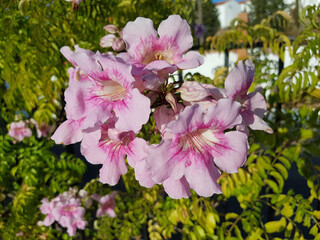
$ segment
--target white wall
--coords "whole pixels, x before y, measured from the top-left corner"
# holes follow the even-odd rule
[[[241,10],[240,4],[238,3],[234,0],[230,0],[226,2],[227,3],[216,5],[216,7],[219,12],[219,19],[221,27],[221,28],[225,28],[229,26],[231,21],[232,20],[237,17]]]

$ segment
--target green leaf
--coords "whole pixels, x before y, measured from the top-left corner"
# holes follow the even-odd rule
[[[318,219],[320,219],[320,211],[316,210],[312,212],[312,215],[316,217]]]
[[[270,233],[281,232],[285,229],[286,225],[286,220],[283,216],[279,221],[271,221],[265,224],[265,228],[267,233]]]
[[[269,174],[274,177],[277,181],[279,185],[279,190],[282,190],[284,185],[284,180],[280,173],[276,171],[271,171]]]
[[[288,204],[284,205],[284,206],[281,211],[281,214],[286,217],[289,218],[293,215],[293,211],[292,207]]]
[[[238,217],[238,214],[231,212],[232,213],[227,213],[225,216],[225,218],[226,220],[235,219]]]
[[[301,139],[304,140],[308,139],[313,138],[313,133],[312,129],[305,129],[301,128],[300,131]]]
[[[204,229],[200,226],[199,225],[195,225],[193,228],[193,231],[197,237],[197,239],[205,239],[205,235],[206,237]]]
[[[274,193],[279,193],[280,191],[279,187],[278,186],[273,180],[267,179],[264,181],[267,183]]]
[[[274,166],[281,174],[285,180],[286,179],[288,178],[288,172],[286,168],[281,164],[280,163],[276,163]]]

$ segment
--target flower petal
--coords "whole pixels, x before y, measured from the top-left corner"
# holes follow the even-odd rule
[[[253,80],[255,71],[254,69],[254,65],[248,60],[245,61],[247,62],[239,61],[239,62],[236,68],[233,69],[227,77],[225,81],[225,85],[226,93],[227,97],[234,100],[238,97],[238,100],[244,100],[248,90]]]
[[[233,173],[238,172],[238,169],[243,165],[247,157],[248,147],[247,134],[237,131],[231,131],[224,134],[222,134],[218,137],[220,142],[216,146],[211,153],[214,157],[214,161],[217,166],[222,170],[229,173]]]
[[[81,153],[84,157],[85,155],[86,160],[92,164],[103,164],[105,160],[105,156],[106,154],[99,145],[99,141],[101,137],[101,130],[99,129],[88,133],[84,133],[83,138],[81,145]]]
[[[139,184],[144,187],[149,188],[153,187],[156,183],[152,180],[151,175],[148,170],[147,167],[146,162],[147,161],[143,160],[136,163],[134,168],[135,172],[135,177],[138,182],[139,180]]]
[[[129,145],[126,149],[127,157],[128,164],[133,167],[134,167],[136,163],[145,159],[147,155],[147,151],[148,147],[147,143],[144,139],[140,138],[135,138]]]
[[[203,111],[200,105],[196,104],[195,105],[189,106],[184,109],[183,112],[178,115],[179,116],[177,120],[170,122],[167,126],[166,130],[167,130],[172,133],[178,134],[180,133],[184,133],[187,131],[191,131],[195,130],[198,126],[202,124],[203,115]]]
[[[242,120],[241,116],[239,113],[240,107],[241,107],[240,103],[227,99],[219,99],[216,105],[209,107],[204,117],[204,122],[211,125],[211,128],[213,128],[217,130],[223,130],[227,129],[232,128],[236,125],[241,124]]]
[[[57,128],[55,132],[52,136],[53,137],[50,138],[54,140],[56,144],[64,144],[66,145],[75,143],[81,141],[83,137],[83,133],[81,129],[82,124],[84,119],[76,120],[69,119],[64,122]]]
[[[185,81],[183,84],[183,85],[176,91],[181,93],[181,97],[183,100],[191,102],[198,101],[202,100],[209,96],[210,96],[210,94],[207,90],[207,89],[203,87],[201,83],[194,81]]]
[[[179,47],[179,53],[181,54],[185,52],[191,48],[193,44],[193,38],[191,34],[190,28],[186,20],[182,19],[179,15],[171,15],[165,20],[161,22],[158,29],[158,33],[160,37],[160,39],[165,37],[168,38],[172,39],[175,44],[175,45]]]
[[[185,167],[185,163],[186,159],[185,158],[187,154],[177,147],[173,146],[170,140],[164,140],[158,145],[151,145],[150,148],[149,154],[147,157],[147,168],[150,173],[152,178],[155,182],[160,183],[169,178],[174,179],[179,179],[183,176]]]
[[[135,56],[135,51],[137,47],[140,43],[146,39],[153,38],[157,38],[157,33],[154,28],[152,20],[146,18],[140,17],[139,17],[133,22],[131,22],[131,21],[127,23],[123,30],[123,34],[122,38],[126,43],[126,47],[127,51],[131,56]]]
[[[196,68],[203,64],[204,62],[204,57],[199,53],[194,51],[191,51],[187,52],[185,56],[184,56],[180,62],[175,64],[179,69],[191,69]]]
[[[168,195],[173,199],[189,198],[190,196],[190,189],[189,184],[184,176],[181,179],[177,180],[170,179],[170,178],[164,181],[163,184],[165,190]]]
[[[151,110],[150,109],[150,100],[139,92],[138,89],[133,89],[131,93],[132,94],[131,99],[128,99],[125,103],[121,105],[117,105],[114,110],[118,119],[115,125],[118,130],[124,131],[128,131],[133,130],[131,131],[137,132],[141,129],[142,125],[148,121]]]
[[[110,152],[106,158],[106,160],[103,165],[103,166],[100,170],[100,179],[99,177],[100,182],[109,184],[109,185],[113,186],[117,184],[119,180],[121,175],[125,174],[127,172],[127,168],[125,163],[124,154],[116,153],[112,154],[112,156],[111,156]]]
[[[222,192],[219,185],[218,185],[217,181],[218,177],[219,179],[220,173],[211,160],[212,159],[207,159],[202,161],[198,161],[198,159],[194,159],[194,160],[191,165],[186,168],[185,172],[185,176],[191,188],[196,191],[198,195],[206,197],[209,197],[216,193],[218,194]]]

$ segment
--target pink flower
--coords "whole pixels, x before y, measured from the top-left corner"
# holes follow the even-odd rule
[[[220,99],[215,106],[211,106],[205,114],[200,106],[196,104],[188,107],[180,114],[178,119],[169,123],[165,130],[172,134],[172,139],[163,139],[159,145],[151,145],[147,160],[147,166],[154,181],[158,183],[163,183],[166,190],[170,197],[174,198],[189,197],[189,188],[194,189],[199,195],[207,197],[215,193],[222,193],[216,179],[221,175],[215,164],[220,169],[229,173],[237,172],[239,167],[245,162],[248,148],[247,138],[246,134],[236,131],[229,131],[224,134],[224,130],[232,128],[241,123],[241,117],[239,114],[240,104],[236,102],[226,99]]]
[[[116,217],[116,214],[114,210],[116,206],[115,201],[116,192],[113,192],[113,193],[103,196],[95,195],[97,194],[92,195],[92,198],[100,203],[100,206],[97,211],[96,214],[97,217],[102,217],[106,215],[107,215],[112,218]]]
[[[32,136],[32,132],[30,128],[25,125],[27,124],[23,121],[18,121],[20,122],[13,122],[10,124],[10,128],[8,134],[13,138],[17,139],[18,141],[22,141],[23,139],[27,137],[31,137]]]
[[[49,202],[47,198],[43,198],[40,209],[42,213],[47,215],[44,221],[37,222],[39,225],[43,225],[47,226],[51,225],[55,220],[63,227],[67,227],[67,232],[70,236],[74,236],[77,228],[82,230],[86,227],[87,222],[82,219],[85,213],[85,209],[80,206],[81,200],[75,196],[77,191],[78,190],[72,189],[68,191],[61,194]]]
[[[240,130],[248,133],[247,126],[254,130],[262,130],[272,134],[272,130],[263,119],[264,114],[266,111],[266,103],[264,98],[259,92],[255,91],[248,94],[248,90],[252,83],[254,76],[254,65],[247,59],[246,62],[240,61],[239,62],[236,68],[233,69],[227,77],[225,81],[225,91],[227,98],[240,102],[242,105],[240,113],[243,118],[243,123],[237,128]]]
[[[106,121],[112,116],[111,112],[114,112],[117,118],[116,126],[119,130],[128,131],[136,131],[140,130],[141,126],[147,122],[150,114],[150,100],[141,94],[138,89],[132,88],[135,81],[131,74],[131,66],[126,64],[120,59],[113,56],[105,56],[98,53],[94,58],[85,53],[80,52],[73,55],[73,60],[88,77],[88,80],[80,81],[76,88],[65,93],[67,117],[69,119],[78,120],[84,117],[82,129],[97,127]]]
[[[128,22],[123,31],[123,39],[126,43],[126,49],[131,59],[132,65],[134,63],[133,74],[139,76],[151,71],[155,74],[161,74],[159,81],[163,80],[163,77],[168,73],[172,73],[179,69],[185,69],[194,68],[200,66],[204,61],[203,57],[198,53],[193,51],[186,53],[184,57],[181,56],[193,46],[193,40],[189,26],[187,22],[177,15],[172,15],[159,24],[158,32],[156,32],[150,19],[139,17],[133,22]],[[150,75],[149,78],[154,79],[154,76]]]
[[[116,51],[122,51],[125,47],[124,41],[123,41],[122,37],[122,33],[115,25],[109,24],[104,27],[104,30],[111,33],[101,38],[100,42],[100,46],[105,48],[110,47],[111,47]],[[117,34],[121,37],[118,37],[114,34]]]
[[[85,229],[84,228],[87,222],[82,219],[85,213],[85,209],[84,208],[80,206],[81,200],[77,198],[72,198],[68,199],[62,199],[56,203],[56,205],[54,209],[53,210],[53,214],[55,218],[59,223],[62,227],[66,227],[68,232],[69,236],[74,236],[77,228],[81,229]]]
[[[101,164],[103,165],[100,171],[100,181],[103,183],[107,183],[111,185],[117,184],[121,175],[125,174],[128,171],[125,163],[125,157],[127,154],[127,160],[130,166],[135,167],[136,163],[145,159],[147,151],[147,143],[142,138],[135,138],[135,132],[132,131],[122,132],[115,128],[115,122],[111,119],[107,124],[103,124],[99,130],[84,134],[83,140],[81,146],[81,152],[91,164]]]
[[[53,201],[49,202],[47,198],[45,198],[41,200],[42,204],[40,207],[40,210],[42,214],[46,214],[47,215],[44,221],[40,221],[38,224],[40,225],[49,226],[55,221],[55,219],[53,215],[53,210],[55,206],[55,202]]]
[[[43,137],[41,136],[46,137],[51,128],[51,127],[46,125],[43,121],[40,128],[39,129],[39,125],[38,123],[35,119],[31,118],[30,121],[35,127],[37,135],[38,138]]]

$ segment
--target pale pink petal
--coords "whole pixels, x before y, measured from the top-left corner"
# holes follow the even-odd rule
[[[54,216],[50,214],[48,215],[47,215],[42,223],[44,226],[48,226],[52,225],[55,220]]]
[[[145,159],[147,155],[148,148],[148,144],[147,143],[144,139],[140,138],[135,138],[129,145],[126,149],[127,157],[128,164],[132,167],[134,167],[136,163]]]
[[[128,22],[122,32],[123,34],[123,39],[126,43],[126,47],[127,51],[130,55],[135,55],[135,51],[136,47],[142,43],[140,42],[146,39],[150,39],[157,38],[157,33],[154,28],[153,26],[153,22],[149,19],[141,17],[139,17],[133,22]]]
[[[170,140],[164,140],[158,145],[151,145],[150,148],[149,155],[146,162],[148,170],[150,173],[152,178],[155,182],[160,183],[169,178],[175,179],[179,179],[184,175],[185,165],[187,152],[182,151],[177,147],[172,144]]]
[[[106,155],[105,158],[106,160],[100,170],[100,176],[99,180],[103,183],[105,184],[106,183],[112,186],[113,186],[117,184],[119,180],[121,175],[125,174],[127,172],[127,168],[125,162],[125,154],[123,153],[118,152],[110,150]]]
[[[112,47],[115,40],[116,40],[116,36],[113,34],[110,34],[106,35],[100,39],[100,46],[104,48]]]
[[[112,47],[114,51],[120,51],[124,50],[125,46],[125,44],[123,40],[124,39],[119,38],[115,38],[115,39],[112,44]]]
[[[60,51],[69,62],[73,64],[71,65],[77,66],[77,65],[72,59],[72,57],[74,53],[70,48],[71,47],[65,46],[61,48]]]
[[[89,98],[89,89],[91,86],[90,82],[86,80],[81,80],[83,81],[73,81],[73,83],[69,85],[65,92],[65,98],[66,104],[65,109],[67,117],[67,119],[72,119],[76,120],[85,117],[91,110],[91,106],[88,106],[88,105],[85,100]]]
[[[81,141],[83,137],[83,133],[81,129],[82,124],[84,119],[76,120],[69,119],[64,122],[57,128],[55,132],[52,136],[53,137],[50,138],[54,140],[56,144],[64,144],[66,145],[75,143]]]
[[[117,28],[118,27],[112,24],[109,24],[105,26],[104,25],[103,29],[110,33],[114,34],[118,32],[120,30]]]
[[[239,61],[239,62],[236,68],[233,69],[227,77],[225,81],[225,84],[226,94],[228,98],[233,99],[244,100],[247,94],[247,92],[253,80],[254,76],[254,65],[248,60],[245,61],[247,62]]]
[[[167,38],[172,39],[175,44],[179,49],[179,53],[181,54],[185,52],[191,48],[193,44],[193,38],[191,34],[190,28],[186,20],[182,19],[179,15],[171,15],[165,20],[161,22],[158,29],[158,33],[160,37],[160,39],[165,38]]]
[[[170,178],[164,181],[163,184],[165,190],[168,195],[173,199],[189,198],[190,196],[190,187],[185,177],[180,178],[182,179],[176,180],[170,179]]]
[[[151,175],[148,170],[146,165],[146,161],[140,161],[136,163],[134,168],[135,172],[135,177],[138,182],[139,180],[139,184],[144,187],[149,188],[153,187],[156,183],[152,180]]]
[[[76,223],[76,227],[79,229],[84,230],[86,225],[87,225],[87,222],[83,220],[78,220]]]
[[[164,105],[160,106],[161,107],[156,108],[153,114],[154,119],[156,124],[156,128],[162,133],[163,133],[167,124],[172,121],[175,120],[175,115],[172,108],[168,108]]]
[[[223,171],[230,173],[238,172],[238,170],[244,163],[246,161],[248,149],[247,134],[237,131],[232,131],[224,134],[225,135],[221,134],[218,138],[219,142],[214,148],[212,152],[214,159],[215,164]]]
[[[253,115],[254,119],[254,122],[248,126],[250,127],[250,128],[254,130],[261,130],[271,134],[273,133],[273,131],[270,127],[263,119],[256,115]]]
[[[95,107],[92,107],[92,111],[89,112],[87,116],[87,117],[84,118],[82,126],[82,129],[86,129],[90,131],[95,129],[99,128],[99,126],[105,122],[110,118],[114,116],[113,115],[109,109],[103,104],[102,104],[98,106],[94,108]]]
[[[253,113],[261,118],[263,118],[266,111],[266,102],[264,97],[258,92],[255,91],[249,94],[248,95],[248,100],[244,103],[247,104],[248,104],[248,109],[250,109]]]
[[[98,74],[93,73],[93,78],[96,79],[94,78],[105,80],[112,80],[118,82],[125,87],[128,87],[125,85],[131,86],[135,81],[135,80],[131,73],[132,67],[132,66],[125,61],[127,55],[125,54],[118,54],[117,56],[111,55],[107,55],[97,54],[96,59],[101,65],[103,69],[103,72],[98,72]]]
[[[141,77],[141,81],[146,89],[155,90],[157,90],[165,81],[165,79],[157,74],[151,71],[148,71],[147,73],[142,76]]]
[[[227,129],[232,128],[236,125],[241,124],[242,120],[241,116],[239,113],[240,107],[241,107],[240,103],[227,99],[220,99],[215,106],[209,107],[204,117],[204,122],[210,124],[214,129],[219,130],[223,130]]]
[[[131,93],[131,98],[126,101],[124,105],[117,105],[114,110],[118,119],[116,123],[116,128],[122,131],[131,131],[138,132],[141,128],[143,124],[147,123],[151,111],[150,108],[150,100],[139,92],[137,89],[133,89]]]
[[[93,164],[103,164],[105,160],[105,153],[102,149],[99,144],[99,141],[101,137],[101,132],[99,128],[98,130],[83,134],[83,139],[81,143],[81,154],[85,157],[87,161]]]
[[[68,225],[67,230],[68,235],[72,237],[75,236],[76,232],[76,226],[74,225],[70,226],[69,227]]]
[[[210,94],[207,89],[203,87],[201,83],[194,81],[185,81],[183,84],[183,85],[176,91],[181,93],[181,97],[183,100],[191,102],[198,101],[202,100],[209,96],[210,96]]]
[[[76,65],[78,64],[74,61],[74,57],[76,52],[77,53],[84,53],[89,56],[93,56],[95,54],[91,51],[86,49],[81,48],[77,45],[74,46],[75,50],[75,53],[72,51],[68,46],[65,46],[60,49],[60,51],[69,62],[73,64],[74,67],[78,66]]]
[[[89,57],[86,53],[80,52],[79,53],[75,53],[73,57],[73,61],[78,65],[83,72],[89,75],[93,73],[97,73],[102,71],[101,67],[94,57],[90,56]]]
[[[116,217],[116,213],[115,213],[114,209],[109,208],[106,210],[106,214],[111,218],[112,218]]]
[[[178,68],[174,66],[167,62],[168,61],[162,60],[156,60],[151,62],[144,68],[151,71],[159,71],[164,70],[168,73],[172,73],[176,71],[177,69]]]
[[[184,57],[183,57],[181,61],[175,64],[179,69],[191,69],[196,68],[203,64],[204,62],[204,58],[200,53],[193,51],[188,51]]]
[[[191,188],[196,191],[197,194],[204,197],[209,197],[213,195],[214,193],[218,194],[222,193],[222,192],[219,185],[218,185],[217,181],[218,177],[219,179],[220,173],[211,160],[212,159],[202,159],[200,162],[199,159],[193,159],[195,160],[191,162],[193,163],[185,169],[185,176]]]
[[[98,208],[96,213],[96,217],[98,217],[99,218],[104,216],[105,214],[105,213],[102,208]]]
[[[194,104],[196,105],[186,107],[183,111],[183,112],[178,115],[178,119],[169,123],[168,124],[166,129],[172,133],[178,134],[180,133],[184,133],[187,131],[191,132],[191,131],[195,130],[198,126],[202,125],[203,115],[203,111],[201,107],[197,104]]]

